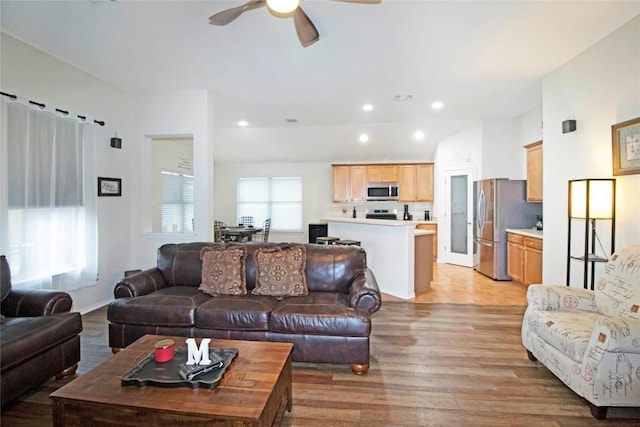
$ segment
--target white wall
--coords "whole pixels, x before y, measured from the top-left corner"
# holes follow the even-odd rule
[[[518,120],[512,119],[490,119],[483,120],[482,137],[482,179],[487,178],[495,178],[526,179],[526,170],[525,151],[520,139],[520,132]]]
[[[211,99],[209,93],[203,90],[132,94],[132,150],[130,158],[132,191],[138,196],[132,198],[130,207],[131,223],[131,258],[129,268],[145,269],[156,265],[156,251],[161,244],[201,240],[213,240],[213,155],[212,132],[210,116]],[[166,233],[151,233],[151,139],[155,136],[193,136],[193,155],[195,230],[194,234]]]
[[[564,284],[566,279],[567,233],[567,216],[568,180],[576,179],[612,177],[611,125],[640,116],[640,17],[637,17],[552,73],[543,81],[544,157],[544,244],[543,277],[546,283]],[[640,175],[617,176],[617,190],[616,247],[640,243]],[[572,115],[577,119],[577,131],[562,135],[561,122]],[[582,275],[573,268],[572,273],[572,285],[581,285]],[[582,247],[581,239],[577,236],[573,243],[574,247]]]
[[[128,126],[128,97],[125,92],[2,33],[1,38],[1,86],[3,91],[17,95],[22,100],[33,100],[106,122],[104,127],[96,126],[96,171],[98,176],[122,178],[122,197],[98,197],[98,264],[99,280],[98,285],[70,292],[74,302],[73,310],[84,312],[102,305],[111,300],[114,285],[129,265],[129,202],[132,196],[129,171],[129,160],[133,148]],[[111,148],[109,140],[117,132],[122,139],[122,149]]]

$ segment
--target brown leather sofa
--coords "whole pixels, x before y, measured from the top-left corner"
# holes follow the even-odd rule
[[[109,344],[115,352],[146,334],[153,334],[232,339],[289,342],[294,343],[293,360],[303,362],[350,364],[353,372],[359,374],[367,373],[369,366],[369,338],[371,330],[371,315],[381,307],[381,296],[373,272],[366,267],[366,252],[359,247],[306,244],[306,264],[305,273],[309,295],[289,297],[280,300],[270,296],[250,294],[256,283],[256,269],[254,253],[258,248],[277,248],[280,243],[247,243],[246,276],[247,295],[237,296],[218,295],[211,296],[198,290],[201,280],[202,261],[199,256],[203,247],[224,245],[224,243],[185,243],[164,245],[159,248],[156,267],[123,278],[114,288],[115,300],[108,306]]]
[[[1,307],[2,318],[0,326],[0,364],[1,402],[2,406],[29,390],[40,385],[53,376],[62,379],[75,374],[80,357],[80,333],[82,329],[82,320],[79,313],[69,312],[72,305],[72,298],[65,292],[50,290],[29,290],[11,289],[11,280],[9,266],[5,256],[0,256]]]

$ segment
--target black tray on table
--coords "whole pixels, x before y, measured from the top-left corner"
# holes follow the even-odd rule
[[[190,381],[183,379],[179,373],[179,365],[187,361],[188,352],[186,348],[178,348],[174,350],[174,356],[172,360],[160,363],[156,362],[154,352],[141,361],[131,370],[121,377],[121,385],[154,386],[172,388],[180,387],[203,388],[213,389],[220,383],[226,370],[238,353],[238,349],[234,348],[215,348],[209,349],[209,354],[214,354],[220,357],[224,360],[222,367],[203,374]]]

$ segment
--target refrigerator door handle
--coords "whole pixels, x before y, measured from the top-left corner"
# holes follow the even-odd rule
[[[483,189],[480,193],[479,195],[479,199],[477,209],[477,216],[476,214],[478,230],[481,232],[482,229],[485,221],[486,201],[486,197]]]

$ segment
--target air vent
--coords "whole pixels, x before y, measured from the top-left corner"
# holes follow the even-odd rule
[[[410,101],[413,99],[413,95],[398,95],[394,96],[393,100],[398,102],[403,101]]]
[[[298,119],[292,118],[287,118],[286,121],[288,123],[298,123]]]

